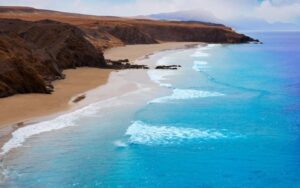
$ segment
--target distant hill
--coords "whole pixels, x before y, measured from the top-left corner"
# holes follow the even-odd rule
[[[165,13],[156,14],[148,15],[146,17],[154,19],[163,20],[185,21],[195,21],[205,23],[212,23],[216,24],[221,23],[221,20],[217,19],[214,15],[210,13],[205,11],[190,10],[188,11],[181,11]]]
[[[275,22],[277,23],[269,23],[265,21],[260,19],[250,18],[242,18],[238,20],[233,20],[225,22],[228,25],[238,30],[254,30],[271,31],[290,30],[300,30],[300,26],[299,24],[287,23]]]
[[[205,11],[189,10],[187,11],[179,11],[175,12],[163,13],[148,15],[144,16],[144,17],[153,19],[164,20],[190,21],[192,21],[202,23],[222,23],[237,30],[263,30],[267,31],[276,30],[300,30],[300,24],[286,23],[279,23],[281,22],[273,23],[269,23],[263,20],[254,18],[249,18],[245,17],[234,20],[220,20],[210,13]]]

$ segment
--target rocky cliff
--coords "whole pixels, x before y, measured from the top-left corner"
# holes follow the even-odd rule
[[[77,26],[86,34],[86,37],[97,49],[102,50],[116,46],[120,46],[126,44],[142,44],[155,43],[163,41],[192,41],[216,43],[241,43],[253,41],[250,37],[237,33],[230,28],[220,24],[216,24],[200,22],[188,22],[166,21],[117,17],[99,16],[94,16],[61,12],[36,9],[28,7],[10,7],[0,6],[0,18],[10,18],[21,19],[31,21],[37,21],[43,19],[49,19],[71,24]]]
[[[44,20],[35,22],[31,22],[19,20],[12,20],[0,19],[0,98],[18,93],[30,93],[34,92],[43,93],[50,93],[52,89],[51,81],[64,78],[62,73],[63,69],[74,68],[82,66],[101,67],[105,66],[105,61],[102,53],[86,40],[83,32],[76,27],[71,25],[48,20]]]
[[[167,41],[182,41],[218,43],[241,43],[250,42],[255,40],[242,34],[237,33],[227,26],[192,22],[184,22],[160,21],[137,19],[113,17],[104,17],[75,14],[43,10],[25,7],[0,7],[0,97],[4,97],[18,93],[51,93],[52,89],[51,81],[64,78],[62,72],[64,69],[73,68],[84,66],[97,67],[105,67],[106,63],[102,53],[103,50],[116,46],[120,46],[128,44],[149,44]]]

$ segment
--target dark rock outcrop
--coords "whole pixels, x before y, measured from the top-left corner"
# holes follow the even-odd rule
[[[128,59],[123,59],[125,60],[115,60],[117,61],[111,60],[106,60],[106,68],[119,69],[119,70],[122,69],[148,69],[150,68],[146,65],[130,64]]]
[[[156,66],[155,69],[163,69],[172,70],[176,70],[182,66],[180,65],[158,65],[160,66]]]
[[[78,28],[71,25],[48,20],[44,20],[35,22],[16,20],[0,19],[0,97],[4,97],[18,93],[51,93],[53,89],[51,81],[64,78],[62,71],[68,68],[74,68],[83,66],[98,67],[105,67],[105,61],[102,53],[100,52],[91,44],[85,38],[85,34]]]
[[[81,95],[77,97],[71,102],[76,103],[77,103],[85,99],[86,97],[86,95]]]

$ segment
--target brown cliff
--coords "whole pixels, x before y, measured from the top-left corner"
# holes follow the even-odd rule
[[[203,42],[216,43],[242,43],[256,41],[244,35],[240,34],[225,26],[193,22],[182,22],[160,21],[114,17],[92,16],[59,12],[46,10],[41,10],[28,7],[0,7],[0,98],[18,93],[50,93],[52,90],[51,81],[64,78],[62,72],[64,69],[73,68],[84,66],[97,67],[105,67],[106,63],[103,56],[102,51],[108,48],[130,44],[149,44],[167,41]]]
[[[30,93],[34,92],[43,93],[47,93],[51,92],[51,81],[58,79],[62,79],[64,77],[62,73],[63,69],[80,67],[82,66],[101,67],[105,66],[105,61],[103,55],[92,45],[84,38],[84,34],[81,30],[74,26],[57,22],[46,20],[35,22],[31,22],[19,20],[12,20],[0,19],[0,97],[8,96],[17,93]]]
[[[99,49],[104,49],[127,44],[143,44],[156,43],[164,41],[206,42],[215,43],[243,43],[251,41],[255,41],[253,39],[244,35],[237,33],[230,28],[219,24],[212,24],[200,22],[185,22],[138,19],[120,17],[102,16],[95,16],[78,14],[36,9],[28,7],[12,7],[0,6],[0,18],[13,18],[31,21],[35,21],[43,19],[50,19],[78,26],[86,34],[86,38],[95,46]]]

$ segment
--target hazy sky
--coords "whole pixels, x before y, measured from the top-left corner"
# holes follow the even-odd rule
[[[30,6],[37,8],[74,12],[87,14],[102,15],[130,16],[151,14],[156,13],[169,12],[183,10],[202,10],[211,12],[216,17],[223,20],[229,20],[243,18],[257,18],[265,20],[271,23],[278,22],[283,22],[288,23],[299,22],[300,18],[300,0],[0,0],[0,5],[7,5]]]

